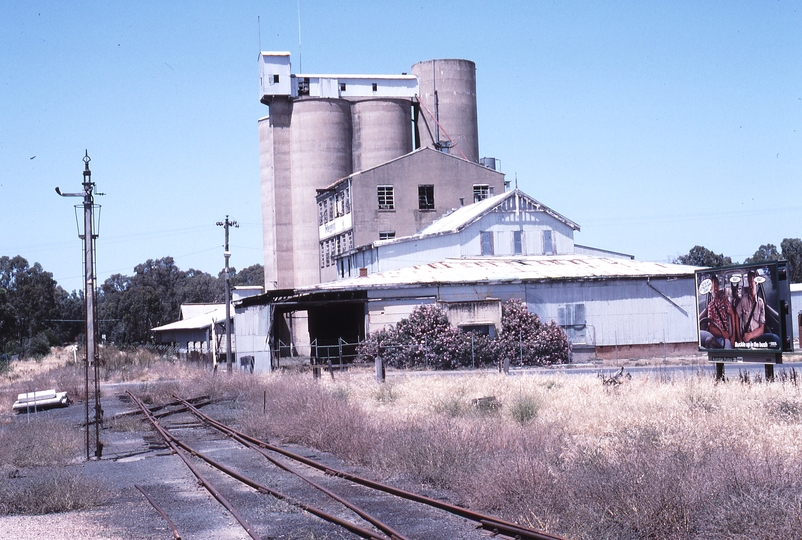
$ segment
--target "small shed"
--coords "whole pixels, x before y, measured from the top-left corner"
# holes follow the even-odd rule
[[[184,359],[216,363],[219,355],[225,355],[226,351],[225,326],[225,304],[182,304],[181,309],[181,320],[151,329],[157,344],[172,345],[176,347],[179,357]],[[231,310],[233,325],[233,306]],[[233,340],[232,347],[236,350]],[[234,334],[232,329],[232,339]]]

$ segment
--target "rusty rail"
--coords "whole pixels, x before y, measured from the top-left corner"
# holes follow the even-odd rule
[[[302,463],[330,475],[342,478],[357,484],[439,509],[478,523],[482,528],[496,534],[501,534],[522,540],[568,540],[563,537],[529,528],[488,515],[400,489],[364,478],[336,469],[327,466],[305,457],[249,436],[215,420],[197,409],[190,404],[187,408],[200,419],[216,429],[238,440],[246,441],[256,447],[277,453],[297,462]],[[275,463],[265,452],[260,453]]]
[[[242,475],[196,450],[174,437],[169,431],[162,427],[152,415],[145,412],[146,416],[157,431],[172,449],[179,455],[207,489],[229,511],[254,539],[261,538],[254,534],[245,520],[238,516],[238,514],[223,496],[216,492],[213,488],[188,461],[183,454],[183,450],[206,462],[224,473],[258,491],[275,497],[288,503],[296,506],[331,523],[338,525],[363,538],[371,540],[387,540],[387,536],[381,535],[333,515],[311,505],[298,501],[291,497],[268,487]],[[128,392],[135,401],[144,411],[148,408],[132,394]],[[390,536],[390,540],[406,540],[402,537]]]
[[[141,492],[154,509],[155,509],[167,523],[171,530],[175,540],[181,540],[181,536],[176,527],[169,517],[144,490],[141,486],[135,485],[134,487]]]
[[[200,482],[214,498],[218,500],[240,524],[251,537],[255,540],[261,540],[261,536],[257,535],[250,524],[246,521],[230,503],[200,472],[191,462],[173,436],[168,433],[158,422],[150,412],[145,404],[129,391],[127,392],[137,404],[145,413],[146,417],[157,431],[171,448],[184,462]]]
[[[183,402],[186,407],[204,422],[232,438],[244,446],[260,453],[273,464],[281,469],[294,475],[351,510],[362,518],[375,526],[394,540],[408,540],[406,536],[376,518],[361,508],[295,470],[271,456],[264,449],[240,436],[236,431],[202,413],[190,403],[174,396]]]

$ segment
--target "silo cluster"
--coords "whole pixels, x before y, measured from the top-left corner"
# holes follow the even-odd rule
[[[411,76],[329,75],[289,75],[288,53],[262,53],[262,102],[270,106],[269,116],[260,120],[260,153],[261,157],[266,287],[291,288],[319,283],[317,207],[315,201],[316,192],[356,172],[365,170],[405,155],[419,147],[433,146],[474,162],[479,163],[475,63],[465,60],[433,60],[414,64]]]

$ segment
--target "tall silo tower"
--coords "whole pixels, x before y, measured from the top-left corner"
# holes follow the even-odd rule
[[[479,158],[475,63],[469,60],[453,59],[437,59],[418,63],[412,66],[412,73],[418,78],[420,107],[417,123],[420,146],[436,146],[474,162],[478,162]]]
[[[353,163],[354,171],[362,171],[412,152],[412,132],[410,99],[369,98],[352,103],[353,149]]]
[[[320,282],[318,235],[318,210],[315,201],[316,191],[352,173],[351,126],[351,108],[349,102],[341,99],[323,98],[306,98],[293,101],[290,137],[291,173],[292,191],[290,205],[292,210],[294,279],[293,286],[313,285]]]

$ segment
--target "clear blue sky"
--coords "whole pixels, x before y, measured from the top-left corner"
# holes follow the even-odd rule
[[[59,198],[53,188],[80,192],[83,150],[88,149],[102,207],[97,267],[101,282],[114,273],[132,275],[135,264],[170,255],[182,269],[196,268],[216,275],[223,266],[223,230],[214,224],[228,215],[242,225],[231,233],[232,265],[239,268],[262,262],[257,119],[268,112],[258,99],[258,48],[291,51],[294,73],[407,73],[415,62],[436,58],[466,58],[477,63],[480,155],[501,159],[501,169],[527,193],[581,225],[577,243],[630,253],[640,260],[668,261],[698,244],[741,261],[762,245],[802,234],[802,2],[776,1],[732,2],[472,2],[300,1],[302,45],[299,49],[299,2],[3,2],[0,18],[0,255],[22,255],[32,264],[39,261],[67,291],[81,288],[81,249],[72,206],[80,200]]]

